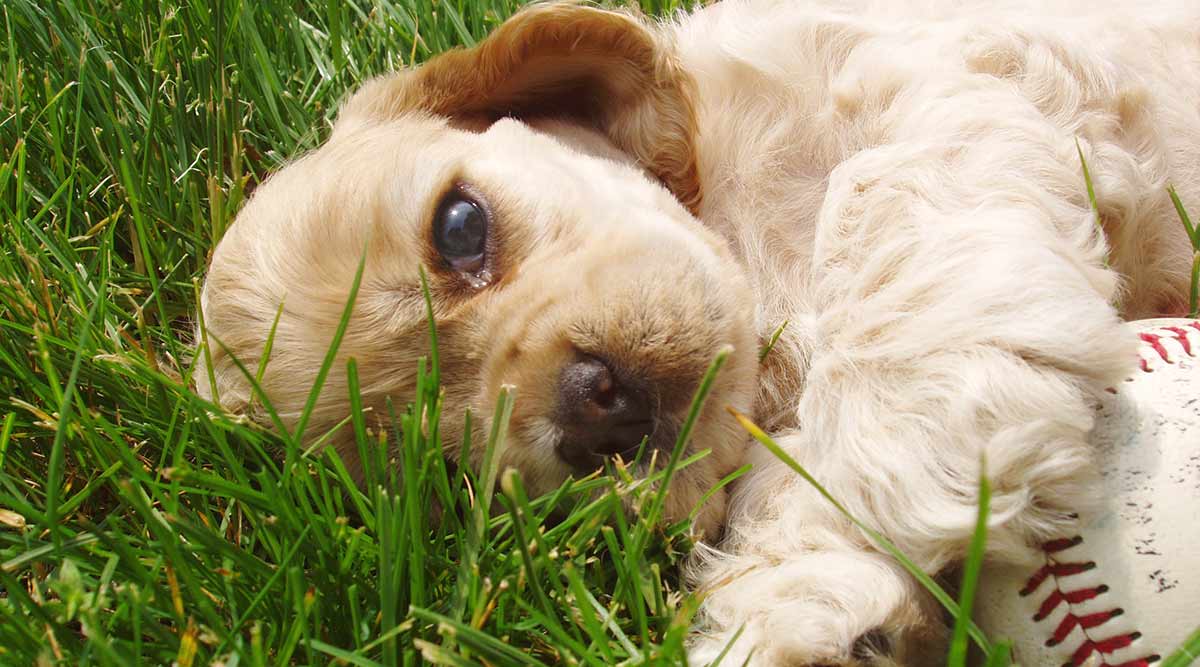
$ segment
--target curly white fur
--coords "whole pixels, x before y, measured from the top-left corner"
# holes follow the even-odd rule
[[[886,534],[928,572],[938,573],[961,557],[973,529],[979,461],[984,457],[995,490],[989,549],[992,558],[1024,559],[1027,545],[1089,502],[1092,476],[1085,436],[1092,425],[1089,394],[1119,380],[1134,360],[1134,341],[1120,319],[1178,310],[1184,296],[1189,249],[1165,191],[1173,183],[1186,201],[1200,202],[1200,6],[1193,2],[1124,3],[1040,2],[785,2],[730,0],[676,21],[668,30],[698,88],[700,174],[707,190],[699,217],[731,240],[760,297],[759,332],[789,320],[788,335],[763,380],[761,414],[779,442],[856,515]],[[753,651],[753,664],[920,664],[937,660],[936,615],[913,582],[783,464],[758,451],[753,472],[735,490],[726,540],[699,559],[694,578],[706,597],[692,660],[704,665],[742,630],[727,663],[738,664]],[[1077,150],[1086,158],[1096,190],[1098,218],[1089,204]],[[873,630],[889,638],[887,651],[865,650],[859,638]]]

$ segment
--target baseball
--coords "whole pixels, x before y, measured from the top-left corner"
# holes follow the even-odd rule
[[[1033,567],[984,565],[975,616],[989,637],[1013,639],[1013,661],[1026,666],[1076,666],[1145,667],[1171,654],[1200,623],[1200,320],[1157,319],[1134,322],[1142,338],[1140,370],[1102,399],[1091,438],[1103,477],[1104,501],[1098,510],[1079,517],[1077,532],[1043,543],[1041,562]]]

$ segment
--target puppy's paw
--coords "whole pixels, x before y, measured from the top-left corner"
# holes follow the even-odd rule
[[[862,552],[812,552],[772,563],[763,559],[740,574],[730,568],[728,574],[713,584],[702,605],[702,619],[689,647],[689,664],[698,667],[711,665],[721,656],[720,665],[764,667],[883,667],[937,664],[945,634],[934,601],[903,570],[884,555]]]

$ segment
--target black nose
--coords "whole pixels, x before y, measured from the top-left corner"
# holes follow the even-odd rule
[[[591,471],[597,467],[605,456],[633,453],[645,436],[652,433],[654,426],[651,404],[645,392],[621,382],[610,367],[598,359],[588,357],[565,366],[560,376],[558,388],[559,392],[558,421],[564,432],[564,438],[559,447],[560,453],[567,462],[579,468]]]

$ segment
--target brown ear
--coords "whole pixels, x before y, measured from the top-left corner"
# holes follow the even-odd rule
[[[692,82],[675,60],[672,52],[649,27],[630,15],[569,3],[531,6],[517,13],[474,48],[447,52],[416,69],[381,77],[368,83],[347,102],[338,120],[339,126],[365,120],[382,120],[419,110],[464,121],[493,121],[503,117],[570,117],[593,126],[659,178],[693,214],[698,210],[701,194],[694,149],[695,118],[689,97]]]

